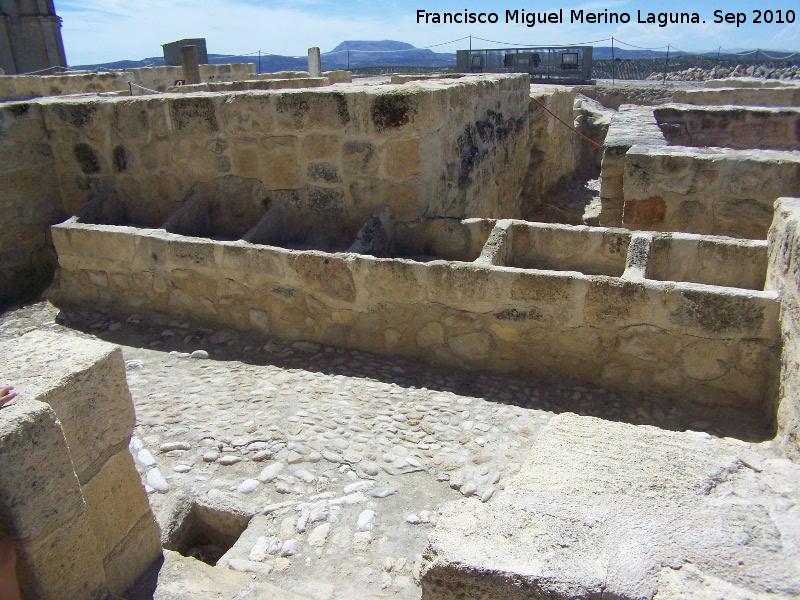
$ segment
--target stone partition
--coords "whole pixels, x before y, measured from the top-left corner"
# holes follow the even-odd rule
[[[673,145],[696,147],[714,147],[744,149],[766,149],[790,151],[800,150],[800,108],[741,107],[719,106],[705,107],[675,104],[657,107],[654,111],[655,118],[669,143]]]
[[[673,102],[684,104],[707,106],[733,105],[740,106],[781,107],[800,107],[800,86],[773,88],[738,88],[734,87],[694,90],[676,90],[673,95]]]
[[[288,339],[302,339],[385,354],[419,357],[443,365],[569,378],[618,389],[665,393],[698,402],[745,405],[761,417],[773,406],[779,346],[777,297],[775,293],[688,283],[654,281],[635,275],[647,271],[648,252],[631,252],[631,232],[586,227],[566,228],[514,221],[467,221],[462,228],[440,229],[436,237],[487,241],[475,262],[372,257],[362,254],[291,250],[239,241],[220,241],[177,235],[161,230],[83,224],[74,220],[52,228],[62,270],[53,295],[58,302],[111,305],[121,310],[151,309]],[[732,271],[739,267],[739,256],[734,251],[722,267]],[[545,248],[563,248],[559,253],[548,253]],[[463,241],[451,246],[469,248]],[[583,272],[619,275],[588,275]]]
[[[781,324],[783,345],[778,413],[779,438],[788,457],[796,462],[800,462],[800,198],[781,198],[775,204],[775,219],[769,235],[770,247],[768,288],[781,292]]]
[[[116,204],[114,224],[160,226],[184,201],[197,183],[215,186],[221,196],[238,194],[237,180],[254,179],[262,186],[264,207],[281,202],[318,220],[341,223],[355,231],[376,206],[390,205],[396,220],[409,221],[425,216],[517,217],[521,213],[519,194],[528,158],[528,83],[526,77],[497,75],[384,86],[349,84],[310,90],[168,95],[135,98],[49,99],[0,105],[1,152],[10,159],[0,163],[0,187],[11,235],[0,242],[3,298],[11,298],[18,289],[49,278],[47,225],[82,208],[90,199],[108,194]]]
[[[613,116],[605,139],[601,169],[601,189],[600,193],[602,208],[599,218],[602,226],[616,227],[621,226],[624,202],[624,184],[625,156],[632,146],[637,145],[657,148],[668,145],[655,119],[652,108],[624,104]]]
[[[108,590],[121,597],[161,554],[160,535],[128,447],[134,424],[134,406],[127,387],[121,350],[108,344],[36,331],[0,344],[0,381],[13,382],[20,395],[16,401],[2,409],[0,428],[0,523],[16,544],[23,597],[40,599],[83,598]]]

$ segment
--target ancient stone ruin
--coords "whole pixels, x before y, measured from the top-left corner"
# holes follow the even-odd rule
[[[24,598],[241,596],[247,590],[262,597],[545,598],[786,598],[800,595],[800,444],[800,153],[798,87],[748,87],[745,82],[676,93],[669,104],[604,108],[566,87],[532,86],[524,74],[394,78],[389,82],[352,82],[347,73],[261,77],[237,67],[214,81],[157,94],[121,95],[121,78],[106,77],[109,95],[97,95],[98,75],[69,83],[96,95],[52,96],[12,77],[0,106],[0,201],[8,224],[0,246],[0,300],[6,303],[49,282],[47,296],[67,317],[24,335],[0,337],[0,382],[13,381],[24,397],[0,410],[0,531],[15,539]],[[216,426],[181,408],[187,399],[147,388],[147,365],[110,344],[64,330],[71,317],[94,310],[112,315],[109,333],[149,320],[186,343],[225,346],[246,335],[263,352],[306,352],[289,369],[270,364],[247,404],[267,412],[245,423],[239,437],[214,434]],[[567,182],[600,178],[595,214],[574,213],[555,223],[552,199]],[[193,395],[200,368],[216,369],[160,342],[151,346]],[[384,553],[414,537],[424,550],[412,568]],[[338,381],[347,356],[377,366]],[[341,404],[324,423],[312,420],[314,409],[338,397]],[[406,520],[417,532],[380,522],[383,507]],[[256,350],[228,369],[244,378]],[[404,515],[427,495],[436,499],[425,513]],[[493,422],[473,416],[507,402]],[[391,435],[395,445],[383,451],[371,436]],[[553,408],[544,389],[574,402]],[[392,485],[402,477],[416,495],[404,496]],[[601,143],[594,148],[554,116]],[[209,484],[228,465],[236,477]],[[329,372],[312,376],[318,356]],[[286,414],[268,413],[273,398]],[[208,382],[222,386],[224,367]],[[230,384],[237,401],[246,385]],[[355,396],[360,414],[345,407]],[[436,403],[446,418],[433,420]]]

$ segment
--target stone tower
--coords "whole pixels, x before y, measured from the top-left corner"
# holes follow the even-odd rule
[[[61,19],[56,15],[53,0],[0,0],[0,67],[8,74],[28,73],[58,66],[66,67],[67,65],[61,33]]]

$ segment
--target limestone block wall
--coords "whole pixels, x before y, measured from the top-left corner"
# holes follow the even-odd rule
[[[601,226],[617,227],[621,225],[624,203],[624,184],[625,156],[632,146],[636,145],[652,147],[660,147],[668,145],[656,121],[651,108],[632,105],[623,105],[612,117],[605,140],[601,168],[601,199],[602,209],[599,217]]]
[[[767,79],[751,77],[727,77],[729,78],[711,79],[704,82],[703,88],[707,89],[728,88],[772,88],[797,87],[798,83],[794,81],[773,79]]]
[[[562,181],[574,175],[581,165],[581,138],[557,121],[538,104],[537,100],[567,123],[573,124],[573,107],[575,99],[575,90],[570,87],[531,85],[531,99],[529,104],[530,122],[530,152],[525,180],[523,184],[523,214],[527,216],[535,213],[541,207],[544,197]]]
[[[0,344],[0,380],[13,382],[19,393],[19,399],[0,414],[0,443],[3,459],[0,464],[0,522],[14,541],[20,557],[24,598],[85,598],[93,591],[107,589],[120,597],[161,554],[160,533],[128,448],[134,424],[134,407],[125,379],[125,369],[120,349],[101,342],[71,339],[39,331]]]
[[[213,82],[187,85],[171,86],[166,89],[170,93],[217,92],[257,90],[296,89],[321,87],[331,85],[330,80],[324,77],[314,78],[299,78],[279,79],[275,78],[229,82]]]
[[[405,253],[429,255],[418,259],[374,257],[362,254],[301,251],[240,241],[219,241],[123,226],[82,224],[74,220],[53,228],[61,269],[53,296],[57,302],[105,304],[129,311],[147,308],[289,339],[304,339],[385,354],[419,357],[443,365],[560,377],[620,389],[665,393],[699,402],[750,406],[760,417],[773,406],[779,347],[777,293],[707,284],[743,284],[755,282],[719,281],[714,274],[700,283],[661,282],[646,278],[653,239],[634,239],[630,232],[603,228],[561,227],[515,221],[468,220],[439,230],[433,238],[441,244]],[[726,272],[738,271],[739,253],[723,261]],[[741,260],[752,260],[753,249],[745,244]],[[409,237],[423,241],[424,231]],[[673,255],[682,261],[686,255],[676,251]]]
[[[175,80],[183,79],[182,67],[166,66],[164,67],[149,67],[101,72],[81,72],[58,75],[28,75],[0,76],[0,100],[28,99],[41,97],[104,92],[129,91],[128,81],[162,92],[169,86],[174,85]],[[255,77],[256,66],[250,63],[199,65],[202,80],[206,82],[227,81],[239,81]],[[137,94],[148,93],[141,90],[135,90]]]
[[[769,234],[770,246],[768,288],[781,291],[781,324],[783,347],[781,362],[781,370],[778,415],[779,438],[782,442],[788,457],[796,462],[800,462],[800,198],[781,198],[775,204],[775,219]]]
[[[725,105],[775,107],[800,107],[800,86],[773,88],[718,88],[695,90],[676,90],[673,95],[673,101],[682,104],[700,105],[704,106]]]
[[[767,149],[793,151],[800,150],[800,108],[738,107],[721,107],[717,106],[705,107],[685,105],[669,105],[655,108],[654,116],[669,143],[675,145],[699,147],[717,147],[743,149]]]
[[[604,145],[601,173],[601,224],[639,230],[677,231],[765,240],[772,218],[772,205],[777,197],[793,194],[800,184],[798,154],[792,151],[731,149],[722,147],[702,148],[675,144],[789,148],[798,142],[794,109],[734,109],[723,107],[702,108],[673,105],[652,110],[645,107],[623,106],[613,117]]]
[[[50,224],[60,221],[62,216],[55,165],[55,157],[44,126],[42,110],[38,105],[22,104],[0,110],[0,211],[4,223],[3,234],[0,238],[0,305],[19,299],[27,293],[41,291],[42,282],[49,280],[55,266],[55,258],[49,231]]]
[[[675,231],[731,236],[740,238],[765,239],[773,217],[773,204],[776,199],[800,189],[800,156],[795,152],[763,151],[637,145],[630,148],[624,156],[624,205],[623,226],[632,229]]]
[[[519,193],[527,159],[528,84],[524,77],[486,76],[402,86],[365,86],[343,84],[334,89],[120,98],[47,99],[0,105],[1,150],[9,160],[0,164],[0,189],[10,234],[0,242],[1,293],[4,300],[49,276],[47,225],[65,215],[75,214],[90,199],[114,186],[127,224],[158,226],[183,203],[194,184],[216,182],[222,198],[231,176],[261,182],[264,206],[282,202],[306,213],[356,229],[375,207],[388,203],[400,220],[413,220],[424,214],[431,216],[520,216]]]

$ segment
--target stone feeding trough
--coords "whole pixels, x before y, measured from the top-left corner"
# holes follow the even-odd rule
[[[86,223],[83,212],[52,230],[62,269],[54,297],[76,303],[96,302],[134,311],[143,308],[290,339],[300,339],[386,354],[417,357],[445,365],[570,378],[617,389],[659,392],[710,404],[749,406],[760,419],[771,419],[779,349],[778,294],[763,290],[766,267],[766,242],[593,227],[573,227],[512,220],[442,218],[396,221],[388,207],[378,207],[353,236],[334,219],[325,225],[292,208],[277,202],[267,211],[259,201],[261,189],[242,183],[242,197],[211,197],[197,188],[160,230]],[[237,218],[208,229],[204,218],[228,204]]]

